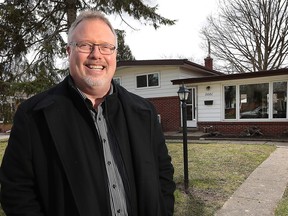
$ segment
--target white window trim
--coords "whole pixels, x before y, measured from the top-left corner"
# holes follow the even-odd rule
[[[144,73],[135,75],[135,89],[148,89],[159,88],[160,86],[160,79],[161,81],[160,77],[160,73],[158,72],[153,72],[149,73]],[[137,87],[137,77],[139,76],[143,76],[144,74],[147,78],[148,81],[148,75],[149,75],[151,74],[157,74],[158,76],[158,85],[156,86],[151,86],[141,87]]]
[[[251,118],[247,119],[242,119],[241,120],[239,111],[240,101],[240,85],[244,85],[255,84],[257,83],[252,83],[242,84],[237,83],[233,84],[226,84],[222,85],[222,103],[223,103],[221,114],[222,112],[222,120],[227,122],[232,121],[251,122],[255,121],[259,122],[264,121],[262,122],[273,121],[287,121],[288,117],[288,108],[286,108],[286,118],[273,118],[273,117],[272,111],[269,111],[269,117],[264,119],[255,119]],[[225,109],[223,109],[224,106],[225,108],[225,90],[224,90],[226,86],[236,86],[236,118],[234,119],[225,119]],[[265,82],[260,82],[256,84],[261,84],[268,83],[269,89],[268,95],[269,99],[268,104],[269,102],[269,110],[272,110],[273,108],[273,100],[272,102],[273,94],[273,83],[278,82],[287,82],[287,86],[288,84],[288,81],[284,80],[283,81],[277,80],[273,80],[275,81]],[[288,92],[288,86],[287,87],[287,94]]]

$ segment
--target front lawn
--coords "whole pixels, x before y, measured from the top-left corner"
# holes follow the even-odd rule
[[[175,192],[176,203],[175,204],[175,212],[174,216],[212,216],[224,203],[257,166],[263,162],[275,149],[277,147],[270,145],[253,145],[231,144],[188,144],[189,186],[189,193],[187,194],[183,192],[183,160],[182,143],[168,143],[167,145],[172,158],[172,162],[175,168],[175,172],[174,179],[177,185],[177,189]],[[2,158],[7,142],[5,141],[0,141],[0,163]],[[287,191],[286,193],[286,200],[283,199],[284,204],[280,203],[283,212],[287,212]],[[4,216],[5,215],[0,208],[0,216]]]
[[[170,143],[168,146],[175,169],[175,181],[177,185],[177,189],[175,193],[176,200],[175,211],[175,216],[186,216],[190,215],[197,216],[212,216],[244,181],[255,168],[259,165],[274,151],[276,147],[271,145],[252,145],[230,144],[188,144],[189,186],[189,193],[185,194],[183,191],[183,158],[182,143]]]
[[[282,199],[277,206],[276,210],[275,211],[275,216],[287,216],[288,214],[288,184],[286,188],[286,189],[282,198]]]

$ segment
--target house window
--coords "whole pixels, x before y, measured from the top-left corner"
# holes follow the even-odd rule
[[[160,86],[159,85],[159,74],[157,73],[153,73],[149,74],[141,75],[136,76],[136,84],[137,88],[154,87]]]
[[[286,118],[287,112],[287,82],[274,82],[273,85],[273,118]]]
[[[235,86],[237,85],[224,86],[224,98],[225,108],[224,112],[225,116],[225,119],[266,119],[287,118],[287,82],[272,82],[274,83],[251,84]]]
[[[269,94],[269,84],[267,83],[261,83],[263,84],[258,84],[240,85],[240,118],[242,119],[247,118],[252,119],[257,118],[257,119],[261,118],[264,119],[268,118],[268,108],[269,102],[268,98]]]
[[[225,101],[225,119],[236,119],[236,86],[226,86],[224,87]]]

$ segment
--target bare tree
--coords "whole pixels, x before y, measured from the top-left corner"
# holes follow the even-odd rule
[[[219,2],[220,9],[217,17],[210,15],[208,18],[208,24],[202,30],[202,34],[211,44],[211,54],[223,64],[222,70],[229,73],[234,72],[243,73],[275,69],[287,66],[288,60],[288,0],[223,0]]]

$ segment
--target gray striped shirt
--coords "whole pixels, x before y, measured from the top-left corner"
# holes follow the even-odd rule
[[[102,104],[100,104],[97,109],[97,111],[89,109],[92,117],[94,121],[98,134],[102,144],[107,175],[108,177],[108,185],[110,197],[110,201],[111,211],[113,216],[128,216],[126,200],[125,191],[122,179],[117,166],[114,159],[113,154],[110,147],[113,143],[110,142],[108,136],[108,130],[106,120],[104,117],[103,112]],[[89,99],[78,89],[79,92],[85,101]],[[110,95],[113,91],[113,86],[111,85]]]
[[[107,125],[103,114],[103,110],[100,104],[97,111],[97,117],[95,112],[91,110],[91,115],[92,115],[100,138],[102,142],[106,167],[107,174],[108,178],[108,184],[110,195],[110,200],[112,215],[119,216],[128,216],[127,210],[125,194],[124,186],[118,169],[115,163],[113,155],[110,147],[111,143],[109,142]]]

